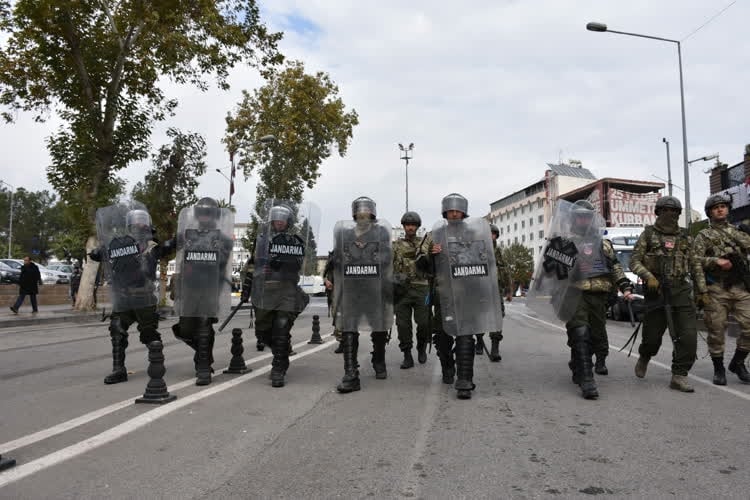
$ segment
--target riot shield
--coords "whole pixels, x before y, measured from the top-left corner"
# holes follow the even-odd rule
[[[385,331],[391,327],[393,320],[393,276],[391,234],[391,225],[386,221],[381,219],[376,221],[338,221],[334,229],[334,298],[335,324],[340,331],[355,332],[362,330]]]
[[[157,305],[156,270],[159,256],[156,250],[157,246],[152,240],[150,218],[144,205],[136,201],[98,208],[96,215],[97,236],[99,240],[105,279],[110,282],[112,308],[114,312],[119,312]],[[139,222],[148,221],[148,224],[128,224],[128,214],[136,214],[143,217]]]
[[[285,200],[274,199],[266,201],[262,213],[257,215],[263,222],[259,227],[255,245],[252,299],[253,305],[259,309],[287,311],[297,313],[301,312],[309,302],[309,298],[299,285],[301,275],[317,275],[317,238],[320,221],[320,211],[316,205],[307,202],[296,203]]]
[[[565,322],[571,319],[578,306],[582,291],[576,284],[582,279],[607,272],[602,252],[601,231],[604,226],[604,220],[596,212],[585,225],[576,225],[575,215],[576,205],[564,200],[558,200],[547,234],[547,242],[535,267],[535,271],[526,301],[527,306],[535,316],[552,321],[559,320]]]
[[[497,271],[489,223],[484,219],[471,217],[457,221],[440,220],[433,226],[432,237],[434,243],[441,245],[442,251],[435,255],[435,273],[440,304],[441,319],[445,333],[452,336],[470,335],[487,332],[502,331],[502,311],[497,280]]]
[[[214,318],[227,314],[231,304],[231,282],[234,215],[228,208],[210,208],[200,212],[196,211],[196,207],[187,207],[181,210],[178,220],[176,266],[173,278],[173,288],[175,292],[174,310],[180,317],[207,317]]]

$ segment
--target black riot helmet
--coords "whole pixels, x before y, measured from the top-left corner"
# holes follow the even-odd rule
[[[409,212],[404,213],[400,221],[402,225],[410,224],[415,225],[418,227],[421,227],[421,218],[417,213],[412,211],[407,211]]]
[[[286,223],[286,228],[290,228],[294,223],[294,215],[292,210],[288,206],[283,204],[278,204],[280,205],[275,205],[270,209],[268,218],[271,223],[275,221],[282,221]]]
[[[681,203],[679,199],[673,196],[663,196],[656,201],[655,208],[655,215],[659,215],[661,208],[671,208],[675,210],[681,215],[682,209]]]
[[[447,212],[450,210],[456,210],[462,213],[464,218],[468,217],[468,199],[457,193],[452,193],[442,198],[441,207],[442,217],[447,219]]]
[[[594,216],[595,210],[594,206],[587,200],[577,200],[573,205],[571,210],[572,222],[572,228],[575,233],[584,234],[589,231]]]
[[[498,226],[494,225],[496,224],[492,224],[490,225],[491,231],[491,233],[497,237],[499,237],[500,232]]]
[[[355,221],[357,218],[357,214],[362,213],[369,213],[371,220],[376,220],[377,216],[376,208],[376,204],[371,198],[367,197],[359,197],[352,202],[352,216]]]
[[[710,218],[710,210],[715,206],[721,204],[726,204],[731,211],[732,206],[732,202],[731,198],[728,194],[722,193],[718,193],[720,194],[715,194],[708,197],[705,203],[705,210],[706,216]]]
[[[217,201],[210,197],[202,197],[193,208],[195,216],[201,227],[215,227],[215,223],[220,217],[220,210]]]

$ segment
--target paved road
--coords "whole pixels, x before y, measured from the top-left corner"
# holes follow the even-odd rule
[[[685,395],[668,389],[670,346],[650,365],[646,380],[638,380],[632,374],[635,359],[614,351],[609,359],[610,376],[598,377],[601,399],[586,402],[570,381],[563,329],[531,317],[520,300],[508,305],[501,364],[489,363],[484,355],[476,360],[476,391],[472,401],[457,401],[454,390],[440,382],[439,364],[433,352],[427,364],[399,371],[400,354],[392,341],[388,348],[389,379],[376,380],[369,362],[370,341],[361,340],[362,391],[345,396],[334,392],[344,367],[330,337],[331,328],[323,299],[315,299],[292,331],[296,350],[284,389],[272,389],[268,380],[270,352],[255,352],[247,311],[242,311],[229,327],[244,327],[247,361],[254,371],[241,376],[219,374],[229,360],[230,335],[219,335],[215,351],[217,375],[210,387],[195,387],[191,351],[171,336],[171,321],[162,322],[169,389],[179,399],[161,407],[132,404],[146,386],[145,350],[132,334],[127,361],[131,380],[111,387],[101,384],[110,367],[109,340],[104,322],[0,328],[0,452],[17,460],[19,465],[0,474],[0,498],[576,498],[600,495],[615,498],[748,498],[750,479],[743,467],[746,459],[750,386],[740,385],[733,375],[725,388],[711,385],[711,360],[698,359],[692,378],[697,393]],[[620,347],[631,333],[626,322],[609,324],[612,345]],[[309,345],[312,313],[321,315],[324,346]]]

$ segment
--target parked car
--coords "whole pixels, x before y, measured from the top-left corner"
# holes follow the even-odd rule
[[[35,263],[39,269],[43,284],[68,284],[70,281],[68,275],[55,271],[50,270],[38,263]],[[20,272],[21,268],[23,265],[23,260],[17,259],[0,259],[1,262]]]
[[[73,265],[64,263],[55,263],[53,264],[49,264],[45,267],[49,270],[60,272],[66,274],[69,279],[73,272]]]
[[[12,268],[12,267],[4,263],[0,262],[0,282],[5,283],[17,284],[20,283],[20,270]]]

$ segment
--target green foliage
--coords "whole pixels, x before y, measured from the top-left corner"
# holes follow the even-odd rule
[[[304,219],[299,228],[298,233],[302,239],[306,242],[306,246],[305,251],[306,257],[301,274],[305,276],[317,275],[317,243],[315,238],[314,229],[310,225],[308,219]]]
[[[144,181],[137,183],[132,192],[132,197],[141,202],[148,208],[159,238],[163,240],[174,237],[177,230],[177,224],[180,210],[197,202],[198,198],[195,193],[199,184],[197,178],[205,173],[207,166],[205,162],[206,155],[204,138],[198,133],[184,133],[174,128],[169,128],[166,135],[172,139],[171,144],[162,145],[152,157],[153,168],[146,174]]]
[[[534,264],[532,251],[520,243],[514,243],[508,246],[502,248],[503,257],[508,266],[513,285],[519,284],[527,286],[532,278]]]
[[[338,94],[338,88],[326,73],[305,74],[303,62],[293,61],[282,71],[269,77],[268,83],[251,94],[243,90],[243,99],[234,112],[228,114],[226,134],[223,140],[231,157],[239,155],[239,165],[246,178],[257,170],[259,181],[257,191],[256,212],[262,207],[265,200],[273,198],[284,199],[300,202],[305,187],[312,188],[320,175],[319,168],[322,162],[331,155],[334,146],[341,157],[345,156],[352,134],[352,130],[359,122],[356,111],[345,112],[345,106]],[[274,135],[279,141],[267,147],[259,147],[257,138],[269,134]]]
[[[10,122],[18,111],[33,112],[36,120],[43,121],[56,111],[65,124],[47,141],[53,163],[48,168],[48,180],[70,205],[87,214],[84,220],[92,230],[95,208],[108,204],[123,190],[116,173],[133,161],[147,158],[152,123],[171,114],[178,102],[165,96],[162,86],[166,81],[193,85],[204,91],[209,86],[206,77],[215,76],[219,88],[227,88],[229,70],[243,61],[266,72],[284,60],[277,48],[281,33],[269,33],[261,21],[255,0],[194,0],[187,2],[136,0],[16,0],[12,6],[6,1],[0,2],[0,28],[4,41],[0,56],[0,103],[8,109],[1,115]]]
[[[32,255],[44,262],[53,255],[59,257],[64,256],[56,251],[55,242],[66,233],[66,227],[63,205],[57,201],[56,196],[45,190],[36,192],[27,191],[23,187],[14,191],[13,200],[12,258],[21,258],[27,254]],[[10,190],[0,188],[0,236],[0,254],[7,257],[8,240],[10,233]]]

